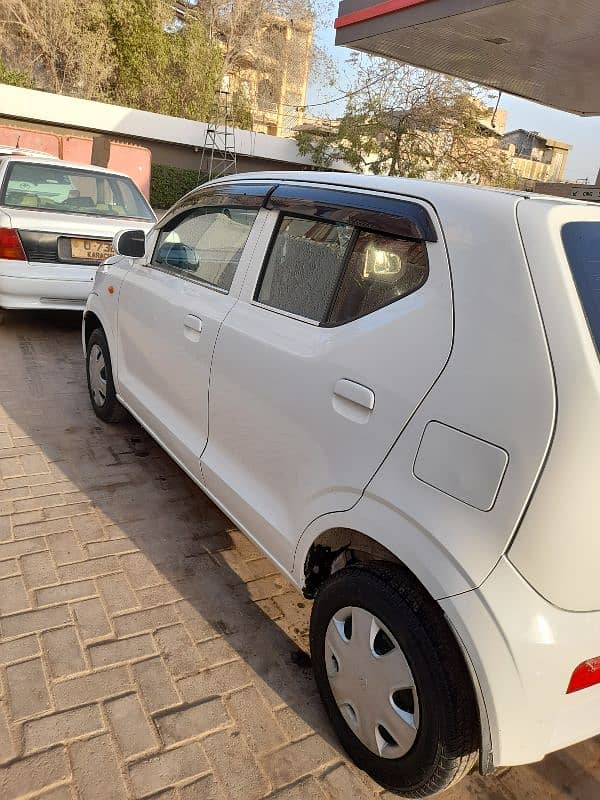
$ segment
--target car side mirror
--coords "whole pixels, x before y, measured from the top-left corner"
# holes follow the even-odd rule
[[[138,230],[124,230],[117,233],[113,239],[113,249],[117,254],[134,258],[139,258],[145,256],[146,237],[145,232],[140,229]]]

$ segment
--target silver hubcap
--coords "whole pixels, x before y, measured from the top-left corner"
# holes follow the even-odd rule
[[[95,404],[99,407],[103,406],[106,401],[107,385],[105,360],[101,348],[95,343],[90,350],[89,363],[89,376],[91,393]]]
[[[416,738],[419,722],[419,710],[416,686],[408,663],[399,645],[390,632],[376,616],[360,607],[346,607],[338,611],[330,621],[326,632],[325,655],[328,678],[333,695],[340,711],[352,731],[370,751],[381,757],[390,759],[402,757],[410,750]]]

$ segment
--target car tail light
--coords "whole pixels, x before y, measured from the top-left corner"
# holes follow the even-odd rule
[[[577,666],[572,675],[567,690],[567,694],[569,694],[594,685],[600,684],[600,657],[596,657],[588,660]]]
[[[26,261],[26,257],[17,231],[11,228],[0,228],[0,259],[6,259],[22,261]]]

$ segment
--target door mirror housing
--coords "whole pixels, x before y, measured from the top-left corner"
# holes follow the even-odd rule
[[[113,237],[113,249],[117,254],[134,258],[139,258],[145,256],[146,237],[145,232],[139,228],[132,230],[126,230],[120,231]]]

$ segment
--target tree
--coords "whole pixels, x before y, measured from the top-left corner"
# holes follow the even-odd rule
[[[313,4],[314,0],[177,0],[185,26],[190,21],[200,18],[204,20],[212,40],[220,44],[223,54],[223,74],[235,74],[250,65],[260,71],[271,72],[281,58],[286,44],[285,40],[277,35],[277,20],[312,20],[314,15]]]
[[[496,135],[483,121],[487,110],[482,96],[464,81],[383,59],[355,56],[351,60],[355,68],[355,83],[347,97],[346,108],[336,127],[315,131],[299,131],[296,137],[302,155],[310,155],[319,166],[328,167],[337,159],[345,161],[358,171],[376,174],[461,180],[476,183],[510,185],[513,181],[505,153],[498,148]]]
[[[28,85],[58,93],[65,93],[87,98],[95,98],[101,95],[112,69],[111,63],[113,48],[106,22],[103,0],[86,0],[84,11],[79,0],[0,0],[0,56],[7,69],[2,75],[12,81],[18,80],[20,85]]]
[[[309,71],[317,64],[323,63],[324,58],[313,37],[315,5],[327,0],[177,0],[177,8],[181,25],[185,28],[193,19],[204,19],[212,41],[217,43],[223,55],[223,75],[229,79],[234,102],[241,97],[257,112],[276,113],[285,108],[287,120],[282,126],[294,128],[305,100],[304,93],[298,89],[303,86],[308,62]],[[249,117],[248,126],[253,123]]]
[[[0,0],[0,81],[91,99],[104,100],[163,114],[206,120],[213,115],[223,74],[224,62],[222,46],[210,37],[205,19],[199,15],[180,28],[173,27],[174,9],[161,0],[87,0],[83,9],[79,0]],[[234,121],[239,124],[250,122],[247,105],[237,96],[233,104]]]
[[[177,30],[170,29],[173,12],[158,0],[131,0],[126,4],[116,0],[105,0],[109,30],[114,46],[114,72],[109,83],[110,98],[118,103],[159,113],[195,119],[210,119],[222,77],[223,61],[220,49],[210,38],[204,21],[199,17]]]
[[[33,83],[30,76],[26,73],[18,70],[9,69],[0,58],[0,83],[25,88],[34,88]]]

